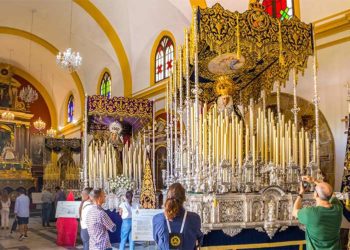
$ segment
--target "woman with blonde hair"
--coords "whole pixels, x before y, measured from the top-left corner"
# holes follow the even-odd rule
[[[203,238],[203,234],[200,229],[201,227],[201,221],[199,215],[195,213],[184,210],[183,204],[186,198],[185,194],[185,190],[180,183],[174,183],[169,187],[164,207],[164,213],[158,214],[153,217],[153,237],[160,250],[176,249],[193,250],[197,248],[201,243]]]
[[[3,190],[1,197],[1,229],[9,229],[9,217],[11,202],[10,198],[7,191],[5,190]]]

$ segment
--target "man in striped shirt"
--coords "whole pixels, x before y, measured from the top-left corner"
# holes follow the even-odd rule
[[[113,250],[109,238],[108,231],[114,232],[116,230],[116,226],[102,208],[101,206],[105,201],[105,193],[100,189],[91,190],[90,197],[93,203],[87,214],[86,222],[88,233],[90,238],[89,243],[90,250]]]

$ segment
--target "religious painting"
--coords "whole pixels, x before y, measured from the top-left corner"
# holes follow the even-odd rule
[[[157,148],[155,153],[156,163],[156,189],[159,190],[163,189],[164,187],[162,172],[164,170],[166,170],[167,159],[166,154],[166,149],[165,145],[161,145],[161,146]]]
[[[12,105],[12,98],[10,86],[8,84],[0,83],[0,107],[10,108]]]
[[[33,165],[43,165],[44,163],[44,146],[45,142],[44,139],[45,139],[43,135],[32,135],[31,138],[31,156]]]

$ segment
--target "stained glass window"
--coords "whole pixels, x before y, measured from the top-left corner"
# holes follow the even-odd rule
[[[100,86],[100,95],[106,96],[106,97],[110,98],[111,96],[111,77],[109,73],[107,72],[105,72],[102,78],[102,80]]]
[[[69,123],[73,122],[74,112],[74,99],[73,95],[71,95],[68,100],[67,111],[67,122]]]
[[[291,18],[294,14],[294,1],[292,0],[265,0],[261,3],[265,6],[265,11],[270,15],[273,17],[278,18],[281,20],[287,19]]]
[[[155,81],[157,82],[169,77],[173,67],[174,53],[174,46],[173,42],[168,36],[164,36],[161,40],[157,48],[155,58]]]

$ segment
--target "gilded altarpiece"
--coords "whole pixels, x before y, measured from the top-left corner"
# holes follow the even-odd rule
[[[0,154],[0,189],[6,188],[7,190],[16,192],[17,188],[24,188],[27,190],[34,187],[34,180],[31,173],[32,162],[30,158],[30,133],[29,129],[30,125],[30,120],[34,115],[26,111],[26,108],[24,103],[20,101],[18,95],[21,84],[13,78],[13,74],[10,66],[4,64],[0,64]],[[12,114],[8,117],[2,114],[7,112]]]

